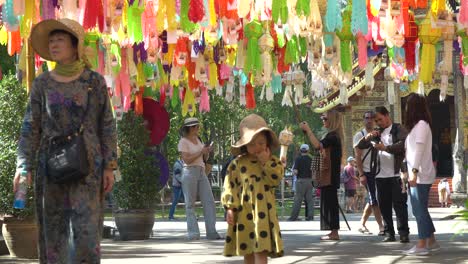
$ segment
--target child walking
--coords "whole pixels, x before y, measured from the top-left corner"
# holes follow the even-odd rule
[[[224,251],[224,256],[244,255],[244,263],[267,263],[267,257],[281,257],[284,253],[278,219],[276,214],[275,197],[275,187],[279,185],[284,174],[284,168],[279,159],[270,153],[279,147],[279,142],[275,134],[267,125],[263,118],[255,114],[251,114],[243,119],[239,124],[240,138],[231,149],[232,154],[236,157],[229,166],[224,185],[224,191],[222,197],[222,202],[227,212],[226,220],[229,225],[226,237]]]

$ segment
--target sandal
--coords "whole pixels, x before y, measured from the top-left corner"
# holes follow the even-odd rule
[[[332,236],[328,235],[320,237],[320,240],[323,241],[338,241],[340,240],[339,237]]]
[[[363,234],[372,234],[366,227],[362,227],[358,229],[359,232]]]

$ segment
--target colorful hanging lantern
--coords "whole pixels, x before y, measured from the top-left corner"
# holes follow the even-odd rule
[[[433,74],[435,70],[436,56],[436,52],[435,45],[439,40],[441,36],[441,30],[438,28],[433,28],[431,24],[430,14],[421,22],[419,32],[419,39],[422,44],[421,67],[420,76],[420,80],[424,83],[428,83],[432,82]]]
[[[415,22],[414,17],[414,13],[410,11],[408,16],[409,18],[408,25],[409,30],[405,32],[405,41],[404,45],[406,62],[406,67],[409,72],[413,72],[415,68],[416,62],[415,64],[416,41],[418,40],[419,34],[419,29]]]
[[[352,5],[348,5],[343,12],[342,17],[343,15],[343,20],[342,24],[343,24],[341,31],[337,31],[336,34],[340,40],[340,55],[341,69],[345,72],[352,72],[352,47],[351,43],[354,39],[351,29],[351,19]]]

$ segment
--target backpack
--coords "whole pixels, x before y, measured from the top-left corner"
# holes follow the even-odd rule
[[[343,169],[343,170],[340,175],[340,183],[345,184],[348,182],[351,178],[348,174],[346,170],[347,169]]]

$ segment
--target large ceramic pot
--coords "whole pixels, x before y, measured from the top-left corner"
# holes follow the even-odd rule
[[[34,259],[38,259],[38,230],[37,225],[35,221],[31,219],[19,219],[12,217],[5,217],[4,222],[2,228],[2,234],[9,251],[11,257]]]
[[[117,228],[119,232],[121,240],[144,240],[149,238],[154,224],[155,218],[155,209],[135,209],[133,210],[118,210],[113,212]]]

